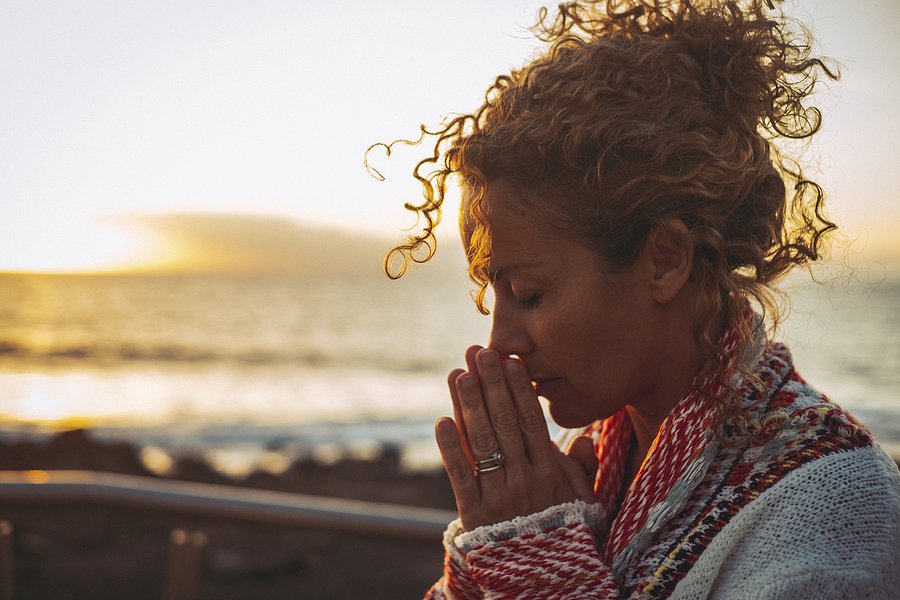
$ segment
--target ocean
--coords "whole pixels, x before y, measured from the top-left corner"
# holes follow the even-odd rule
[[[0,438],[37,437],[62,428],[91,427],[100,438],[123,439],[141,445],[146,464],[164,472],[174,455],[203,455],[216,468],[237,476],[258,468],[277,472],[301,455],[328,461],[345,456],[366,457],[386,445],[397,446],[410,469],[437,467],[440,459],[431,432],[436,417],[451,412],[444,376],[460,364],[466,346],[486,341],[491,319],[476,312],[465,277],[428,272],[427,267],[396,283],[380,276],[320,276],[0,275]],[[786,285],[792,308],[777,337],[791,344],[797,368],[810,382],[858,416],[893,454],[900,455],[900,278],[878,268],[821,285],[796,276]]]

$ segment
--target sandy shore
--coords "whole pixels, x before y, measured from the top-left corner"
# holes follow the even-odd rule
[[[17,600],[42,599],[161,599],[168,543],[171,530],[181,527],[201,530],[207,536],[196,599],[364,598],[383,599],[420,598],[431,583],[440,576],[442,555],[439,539],[423,542],[274,526],[251,525],[207,519],[190,521],[178,516],[92,506],[39,506],[7,503],[0,507],[0,517],[14,524],[14,596]],[[452,495],[444,472],[409,473],[402,469],[397,450],[387,448],[371,460],[347,459],[328,465],[300,459],[280,475],[258,472],[239,480],[230,479],[194,457],[182,457],[174,464],[170,477],[185,480],[394,503],[452,509]],[[40,442],[0,442],[0,469],[84,469],[157,477],[141,463],[137,449],[125,443],[100,443],[83,430],[66,432]]]

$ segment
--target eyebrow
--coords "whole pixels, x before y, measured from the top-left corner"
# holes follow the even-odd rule
[[[500,268],[489,270],[490,281],[495,281],[500,278],[507,276],[511,273],[522,270],[539,266],[542,264],[538,261],[522,261],[520,262],[515,262]]]

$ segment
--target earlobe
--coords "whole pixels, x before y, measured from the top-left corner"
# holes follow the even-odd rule
[[[650,281],[651,293],[655,302],[666,303],[673,301],[687,283],[693,270],[694,246],[689,237],[687,226],[680,219],[672,219],[653,229],[646,240],[644,249],[652,266],[652,275]]]

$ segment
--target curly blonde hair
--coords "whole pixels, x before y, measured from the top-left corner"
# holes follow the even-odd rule
[[[820,110],[806,104],[820,75],[837,80],[838,72],[811,54],[811,37],[805,28],[789,20],[768,0],[599,0],[561,3],[555,13],[542,9],[534,32],[548,44],[546,51],[522,68],[496,77],[478,110],[451,119],[434,132],[423,127],[422,134],[436,136],[432,154],[420,162],[413,173],[424,189],[424,202],[406,206],[424,220],[424,228],[387,254],[384,267],[391,278],[401,277],[410,262],[426,262],[435,253],[435,232],[450,175],[460,177],[469,195],[462,218],[472,224],[468,244],[469,274],[478,287],[476,303],[485,315],[484,294],[489,284],[490,230],[482,200],[489,182],[503,180],[522,191],[522,205],[582,237],[614,270],[634,262],[649,232],[682,221],[696,250],[692,278],[699,288],[695,309],[695,334],[707,357],[707,369],[723,378],[726,365],[716,346],[724,324],[738,329],[744,347],[754,335],[744,309],[752,299],[775,321],[779,317],[771,286],[793,267],[819,259],[824,235],[836,226],[823,215],[824,191],[773,143],[780,138],[810,138],[821,126]]]

